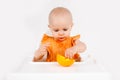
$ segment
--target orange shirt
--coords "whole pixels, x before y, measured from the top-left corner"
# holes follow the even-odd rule
[[[49,42],[50,44],[50,45],[47,49],[48,52],[46,61],[49,62],[55,62],[56,61],[56,57],[58,53],[59,54],[63,56],[65,56],[65,51],[66,49],[71,47],[75,45],[75,40],[80,38],[80,35],[72,36],[74,37],[69,37],[63,41],[59,42],[61,41],[57,41],[52,37],[45,34],[44,35],[41,42],[43,44]],[[76,53],[73,58],[77,61],[80,61],[81,59],[78,53]]]

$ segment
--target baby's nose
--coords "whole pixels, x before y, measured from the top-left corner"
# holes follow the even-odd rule
[[[64,31],[59,31],[59,35],[64,35]]]

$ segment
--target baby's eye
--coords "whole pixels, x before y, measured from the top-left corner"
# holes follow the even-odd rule
[[[53,31],[57,32],[60,30],[57,29]]]
[[[64,29],[62,30],[67,31],[69,29]]]

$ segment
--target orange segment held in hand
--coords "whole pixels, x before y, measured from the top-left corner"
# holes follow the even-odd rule
[[[65,58],[65,57],[58,54],[57,57],[57,62],[62,66],[67,67],[72,65],[75,61],[74,59]]]

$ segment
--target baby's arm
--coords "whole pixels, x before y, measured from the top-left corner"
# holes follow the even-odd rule
[[[65,56],[69,58],[72,58],[73,57],[75,53],[81,53],[85,51],[86,49],[86,45],[84,43],[79,40],[75,40],[75,45],[72,47],[67,49],[65,53]]]
[[[77,39],[75,42],[75,45],[72,47],[76,48],[77,52],[77,53],[81,53],[85,51],[86,49],[86,45],[84,43]]]
[[[34,59],[33,60],[34,62],[39,61],[41,61],[46,54],[47,56],[47,48],[49,45],[49,43],[44,44],[40,45],[40,46],[35,52]]]

